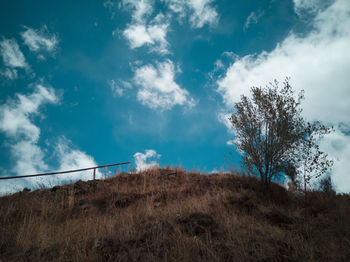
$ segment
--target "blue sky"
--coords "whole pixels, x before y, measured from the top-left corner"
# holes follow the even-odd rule
[[[304,115],[309,120],[320,120],[335,127],[336,132],[322,141],[321,146],[336,162],[333,169],[333,179],[339,191],[350,192],[350,177],[346,172],[350,155],[350,93],[348,81],[350,70],[350,33],[349,2],[345,0],[322,1],[318,0],[261,1],[197,0],[110,0],[106,1],[9,1],[1,3],[0,46],[0,170],[2,176],[62,170],[127,161],[132,161],[135,168],[141,169],[153,164],[178,166],[208,172],[228,169],[227,155],[233,151],[232,165],[239,166],[239,156],[232,145],[234,135],[226,118],[241,94],[249,94],[249,88],[254,85],[262,86],[275,79],[281,81],[290,75],[292,86],[297,90],[305,89]],[[15,190],[35,183],[28,179],[0,183],[0,192]],[[47,179],[38,182],[51,185],[59,182]],[[74,177],[89,178],[85,173]]]

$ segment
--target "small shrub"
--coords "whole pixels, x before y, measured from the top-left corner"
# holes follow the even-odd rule
[[[331,176],[327,176],[323,178],[319,181],[319,190],[323,192],[328,194],[335,195],[336,193],[334,189],[334,187],[332,181]]]

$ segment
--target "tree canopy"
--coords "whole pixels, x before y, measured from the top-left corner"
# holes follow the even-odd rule
[[[284,175],[289,176],[293,181],[297,181],[297,176],[303,165],[304,177],[307,171],[310,177],[313,171],[317,171],[317,176],[326,172],[332,163],[327,159],[327,155],[319,150],[317,139],[330,132],[330,128],[327,127],[318,122],[306,122],[302,115],[301,101],[305,98],[303,90],[295,96],[290,84],[288,77],[283,83],[283,87],[279,89],[279,84],[276,80],[268,86],[264,88],[260,87],[251,87],[251,98],[242,94],[240,101],[235,104],[233,113],[229,119],[235,131],[235,143],[239,152],[242,154],[242,162],[249,172],[258,175],[265,186],[268,187],[272,180]]]

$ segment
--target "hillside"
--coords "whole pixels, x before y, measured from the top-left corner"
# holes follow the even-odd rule
[[[205,175],[194,172],[186,172],[181,169],[173,170],[156,168],[137,174],[118,174],[111,179],[83,182],[31,192],[25,191],[0,198],[0,261],[349,261],[350,255],[350,195],[333,195],[320,192],[309,192],[307,207],[303,197],[287,191],[275,183],[268,194],[262,193],[258,182],[255,178],[230,174]]]

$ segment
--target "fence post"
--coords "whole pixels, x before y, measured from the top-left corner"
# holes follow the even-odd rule
[[[93,180],[95,180],[96,172],[96,168],[94,168],[93,176]]]

